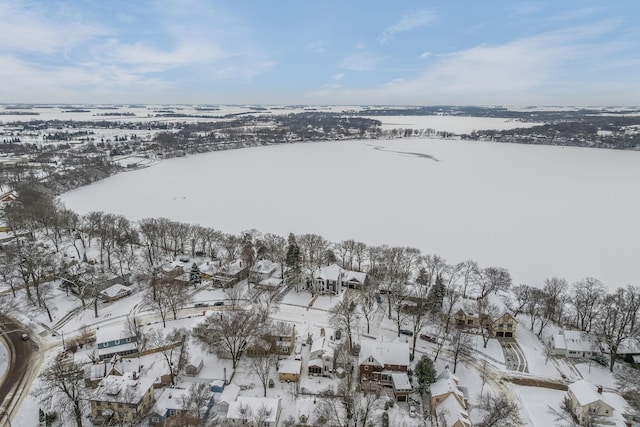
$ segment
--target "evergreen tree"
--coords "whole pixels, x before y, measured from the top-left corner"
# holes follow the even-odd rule
[[[441,312],[446,291],[446,288],[440,275],[439,274],[436,278],[435,284],[431,288],[427,297],[427,301],[429,311],[434,315]]]
[[[436,381],[436,372],[433,361],[429,356],[423,355],[421,359],[417,363],[415,368],[414,373],[418,382],[417,390],[421,394],[425,393],[430,385]]]
[[[201,273],[196,263],[193,263],[193,264],[190,271],[190,277],[189,281],[190,285],[196,286],[196,285],[201,283]]]
[[[286,256],[286,264],[289,269],[287,278],[290,285],[292,282],[296,287],[296,291],[298,291],[298,287],[300,280],[300,275],[301,271],[300,264],[300,249],[292,232],[288,237],[288,246]]]

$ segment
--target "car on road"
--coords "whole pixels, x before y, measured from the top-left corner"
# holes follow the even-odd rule
[[[417,415],[416,407],[413,405],[412,404],[409,408],[409,416],[415,418]]]
[[[21,334],[21,338],[24,342],[25,341],[29,340],[29,336],[25,333],[23,333]]]
[[[213,306],[223,306],[224,304],[224,302],[222,301],[218,301],[214,303]]]
[[[198,303],[194,304],[194,307],[197,308],[208,307],[208,303],[202,302],[200,303]]]
[[[421,334],[419,335],[420,339],[425,340],[429,342],[436,343],[436,338],[435,338],[429,335],[425,334]]]
[[[400,334],[408,336],[413,336],[413,332],[411,330],[405,329],[400,329]]]

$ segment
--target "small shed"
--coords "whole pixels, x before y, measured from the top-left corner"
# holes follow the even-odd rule
[[[196,358],[190,363],[185,366],[185,374],[189,376],[195,376],[199,374],[203,366],[203,360],[201,357],[197,357],[199,358]]]

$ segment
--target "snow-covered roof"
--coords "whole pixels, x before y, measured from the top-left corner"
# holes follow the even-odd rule
[[[408,366],[410,362],[409,345],[408,343],[399,342],[367,341],[362,341],[359,364],[361,364],[370,357],[372,357],[379,363],[383,365],[391,365]]]
[[[438,418],[443,424],[446,427],[453,427],[458,421],[464,426],[471,426],[468,413],[457,398],[452,394],[451,394],[439,404],[436,411]]]
[[[281,360],[279,366],[278,373],[287,374],[300,374],[302,369],[302,362],[297,360]]]
[[[569,385],[569,389],[575,397],[580,405],[583,406],[602,400],[602,395],[597,392],[597,387],[592,383],[588,380],[584,379],[573,383]]]
[[[275,424],[279,415],[280,403],[280,399],[256,397],[239,396],[236,401],[229,404],[229,408],[227,414],[227,419],[243,420],[245,416],[241,412],[241,408],[247,408],[251,413],[256,414],[264,407],[267,411],[268,415],[265,417],[264,422],[274,423]],[[251,418],[249,414],[249,419]]]
[[[564,335],[564,347],[568,351],[574,351],[578,352],[587,351],[596,351],[598,347],[595,340],[595,337],[583,331],[565,330],[558,335]],[[554,334],[554,341],[556,340],[556,336]],[[558,347],[556,344],[556,348],[561,348],[563,347]]]
[[[333,355],[333,342],[326,337],[322,336],[321,337],[314,339],[311,346],[310,351],[311,357],[320,357],[326,354]]]
[[[640,364],[640,355],[635,355],[631,357],[633,358],[632,359],[633,363],[638,364]]]
[[[137,349],[138,345],[134,340],[133,342],[124,343],[119,345],[98,349],[98,355],[100,356],[108,354],[119,353],[123,352]]]
[[[460,384],[459,377],[452,373],[447,365],[444,370],[438,375],[437,380],[448,379],[452,379],[455,383],[456,384]]]
[[[391,374],[394,389],[396,390],[411,391],[412,387],[407,373],[401,372],[403,373],[395,373]]]
[[[182,410],[183,408],[183,398],[188,395],[189,389],[176,387],[177,388],[168,388],[163,391],[159,396],[156,396],[156,400],[153,411],[161,414],[165,413],[167,409]]]
[[[124,285],[118,283],[104,289],[99,293],[107,297],[112,298],[116,297],[120,294],[127,294],[131,292],[130,288]]]
[[[314,271],[314,279],[328,280],[333,281],[338,281],[343,271],[341,267],[334,263],[328,266],[320,267]]]
[[[443,395],[449,393],[455,393],[460,399],[464,399],[464,394],[458,387],[454,380],[449,378],[437,381],[430,385],[431,395],[434,396],[438,396]]]
[[[128,373],[121,376],[114,375],[110,375],[102,379],[99,385],[93,392],[90,399],[95,401],[133,403],[137,404],[140,400],[147,392],[153,386],[154,378],[147,376],[139,376],[134,372]]]
[[[240,389],[238,385],[234,383],[229,383],[231,384],[226,385],[220,396],[220,398],[216,401],[219,403],[225,403],[229,404],[235,401],[239,395]]]
[[[343,272],[343,280],[346,281],[351,282],[364,283],[366,279],[366,273],[359,272],[347,270]]]
[[[274,262],[270,260],[259,260],[251,269],[251,271],[254,272],[262,274],[269,274],[276,270],[278,268],[279,264]]]
[[[564,336],[563,334],[553,334],[552,339],[555,349],[559,349],[566,350],[566,345],[565,341]]]
[[[305,419],[304,425],[308,425],[312,426],[317,424],[317,410],[319,399],[308,397],[303,397],[301,396],[296,399],[296,414],[295,419],[297,423],[303,424],[301,417]]]
[[[110,341],[121,339],[126,339],[132,336],[126,331],[124,324],[115,324],[117,325],[102,326],[96,329],[96,344],[111,342]]]

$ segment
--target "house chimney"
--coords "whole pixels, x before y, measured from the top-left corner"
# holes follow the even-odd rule
[[[597,387],[597,392],[600,394],[604,393],[603,392],[603,386],[599,385]]]

